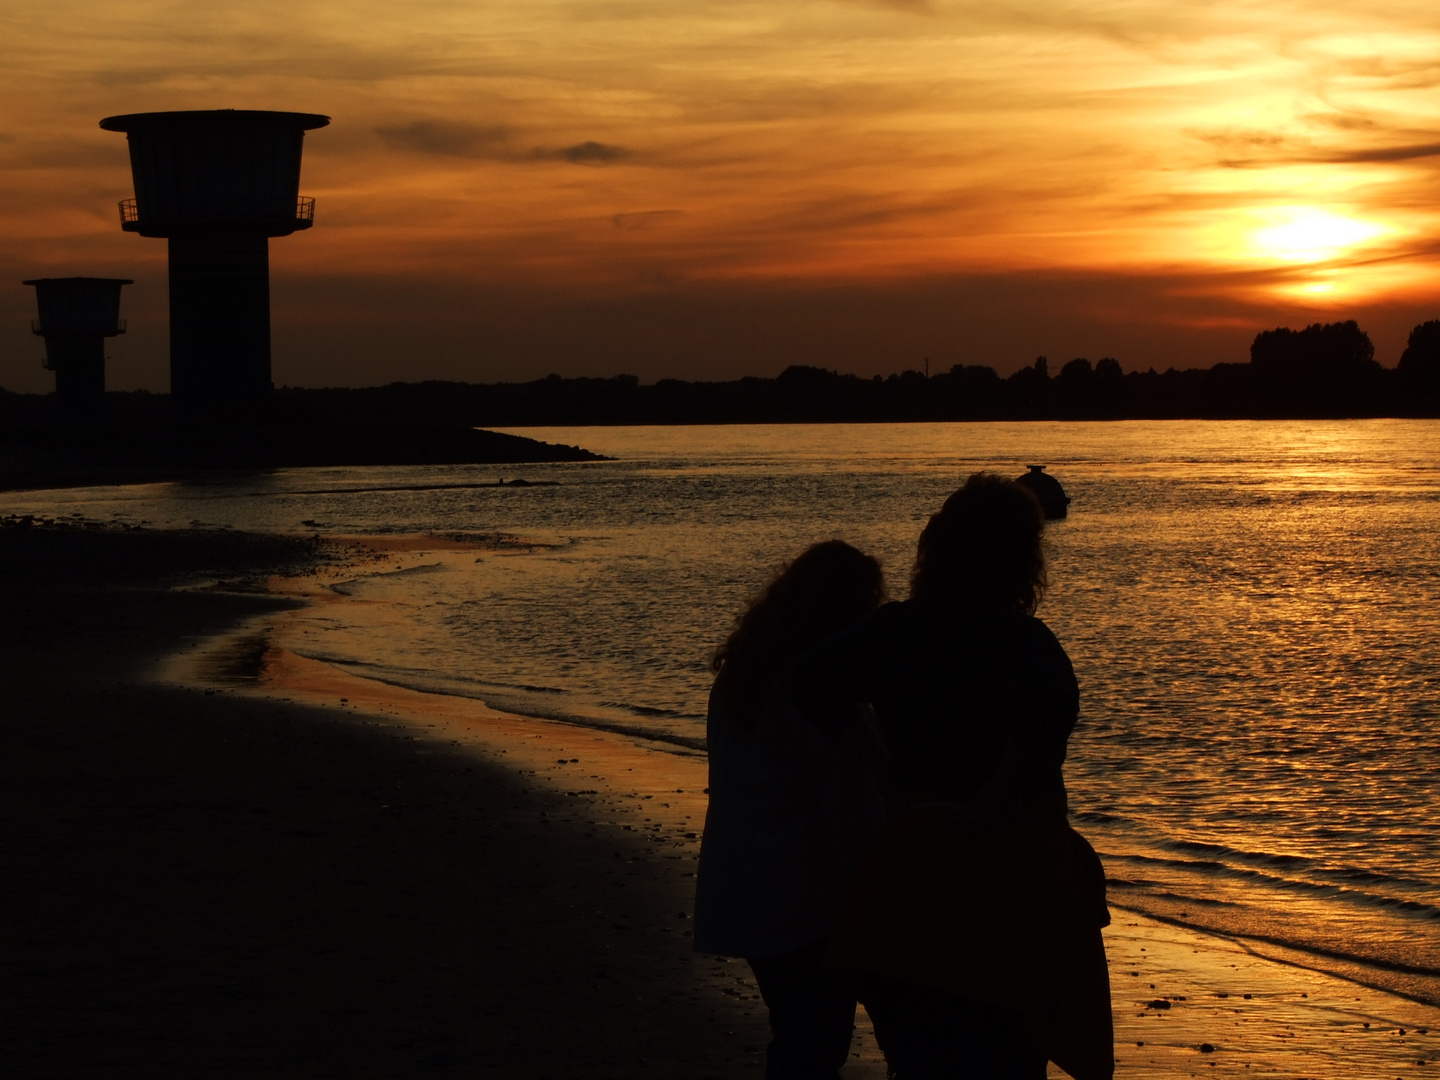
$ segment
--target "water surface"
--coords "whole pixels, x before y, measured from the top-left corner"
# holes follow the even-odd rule
[[[480,697],[500,709],[642,730],[689,743],[701,737],[711,653],[746,600],[779,563],[814,541],[838,536],[878,555],[902,597],[916,534],[947,494],[975,468],[1013,475],[1044,462],[1073,496],[1071,517],[1047,529],[1053,587],[1040,612],[1072,655],[1084,700],[1066,771],[1076,823],[1104,855],[1114,903],[1289,950],[1287,957],[1440,1001],[1440,732],[1440,480],[1433,463],[1440,422],[1162,422],[530,429],[519,433],[615,455],[617,461],[533,466],[294,470],[225,481],[3,496],[4,512],[79,513],[128,521],[345,534],[456,533],[483,540],[481,552],[440,553],[418,569],[369,568],[341,587],[351,602],[314,609],[297,622],[289,647],[412,688]],[[556,487],[493,488],[498,476],[560,481]]]

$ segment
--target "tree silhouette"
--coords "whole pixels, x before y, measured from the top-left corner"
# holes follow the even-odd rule
[[[1283,327],[1259,333],[1250,347],[1256,404],[1268,415],[1344,416],[1367,412],[1375,398],[1383,392],[1383,370],[1374,359],[1374,347],[1369,337],[1354,320],[1329,324],[1313,324],[1298,332]]]
[[[1412,329],[1397,368],[1397,375],[1404,393],[1415,396],[1415,404],[1432,412],[1440,403],[1440,320],[1430,320]]]

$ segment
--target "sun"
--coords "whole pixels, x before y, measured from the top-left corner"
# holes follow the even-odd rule
[[[1293,264],[1306,264],[1330,261],[1344,255],[1390,232],[1385,226],[1313,207],[1276,207],[1266,213],[1267,223],[1250,234],[1250,244],[1255,255],[1271,261]]]

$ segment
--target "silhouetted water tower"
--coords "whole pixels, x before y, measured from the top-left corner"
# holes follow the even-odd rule
[[[327,116],[285,112],[221,110],[129,114],[101,120],[103,130],[127,132],[136,197],[120,203],[122,229],[169,240],[171,398],[181,411],[192,415],[241,408],[266,400],[272,391],[267,240],[312,226],[315,200],[298,195],[304,132],[329,124]]]
[[[1065,492],[1059,481],[1044,472],[1045,465],[1030,464],[1027,473],[1017,478],[1015,482],[1027,488],[1037,499],[1047,520],[1063,519],[1067,517],[1070,498]]]
[[[105,338],[125,333],[126,325],[119,315],[121,287],[133,282],[129,279],[70,277],[31,279],[22,283],[36,288],[39,317],[32,321],[32,331],[46,340],[45,367],[55,372],[57,399],[68,410],[99,411],[105,394]]]

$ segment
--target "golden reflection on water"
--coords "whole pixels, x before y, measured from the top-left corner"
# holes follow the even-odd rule
[[[1083,712],[1066,771],[1077,822],[1105,856],[1113,901],[1186,923],[1301,947],[1335,968],[1364,966],[1372,980],[1440,1000],[1440,782],[1433,767],[1440,754],[1440,478],[1433,467],[1440,422],[1370,422],[871,425],[533,430],[526,433],[615,455],[617,462],[505,469],[562,483],[557,488],[392,490],[398,486],[495,479],[495,469],[300,470],[224,484],[5,496],[15,510],[58,509],[182,524],[198,522],[337,533],[456,531],[511,537],[476,556],[437,552],[424,569],[357,575],[346,602],[300,618],[290,649],[422,690],[480,696],[499,708],[638,727],[686,739],[701,732],[710,651],[769,570],[813,541],[839,535],[879,555],[900,595],[918,528],[967,473],[981,467],[1016,476],[1030,463],[1046,463],[1072,495],[1071,518],[1048,529],[1054,587],[1040,610],[1070,652],[1083,686]]]

